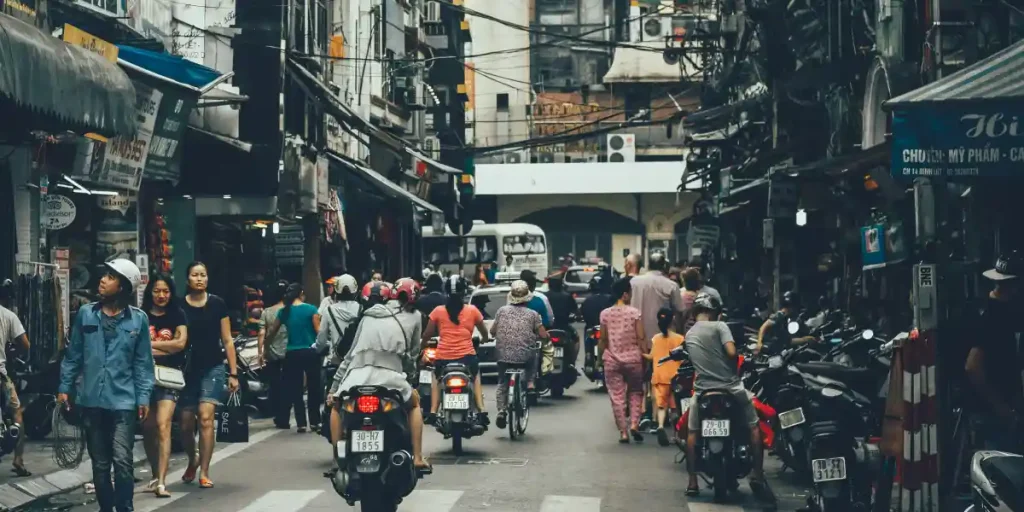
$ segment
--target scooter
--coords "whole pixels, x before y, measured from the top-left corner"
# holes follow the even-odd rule
[[[434,371],[434,362],[436,359],[436,349],[438,342],[438,338],[434,337],[429,340],[427,347],[424,351],[423,361],[419,361],[419,371],[418,384],[417,388],[422,402],[429,404],[432,396],[432,386]]]
[[[964,512],[1018,512],[1024,510],[1024,456],[996,451],[980,451],[975,453],[972,459],[970,472],[971,482],[972,505]]]
[[[481,435],[488,429],[477,422],[478,412],[475,404],[473,382],[468,366],[459,363],[449,363],[443,368],[439,388],[442,393],[436,420],[436,430],[447,439],[452,439],[453,452],[457,455],[461,455],[463,451],[463,439]]]
[[[274,412],[270,398],[270,382],[264,378],[263,371],[264,365],[259,364],[258,351],[258,337],[240,336],[234,340],[239,380],[239,388],[242,394],[242,405],[254,410],[263,416],[272,416]]]
[[[596,383],[599,389],[605,389],[603,361],[599,357],[599,353],[598,346],[600,338],[600,325],[590,327],[586,330],[584,342],[585,357],[584,358],[584,374],[590,381]]]
[[[330,476],[334,490],[352,507],[358,500],[364,512],[395,512],[405,497],[413,492],[419,479],[432,471],[414,468],[411,433],[401,395],[397,392],[380,386],[359,386],[343,392],[340,397],[344,418],[346,439],[337,443],[337,461],[339,470]]]
[[[570,387],[576,382],[578,375],[575,365],[569,361],[567,356],[571,356],[575,348],[572,337],[566,331],[558,329],[552,329],[548,331],[553,351],[552,368],[550,372],[541,376],[539,386],[548,389],[552,397],[560,397],[564,394],[564,390]]]
[[[0,407],[0,457],[13,452],[17,445],[21,432],[21,425],[12,421],[14,419],[7,414],[6,408]],[[7,404],[10,399],[8,387],[4,385],[0,385],[0,403]]]

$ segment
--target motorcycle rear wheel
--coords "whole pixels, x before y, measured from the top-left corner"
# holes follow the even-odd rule
[[[362,512],[397,512],[399,506],[391,496],[378,486],[374,486],[373,488],[365,489],[360,500],[361,508]]]
[[[714,501],[716,503],[725,503],[728,499],[730,490],[734,487],[732,484],[732,478],[728,470],[727,465],[723,464],[713,479]]]
[[[461,433],[457,433],[452,436],[452,447],[454,455],[463,455],[463,439]]]

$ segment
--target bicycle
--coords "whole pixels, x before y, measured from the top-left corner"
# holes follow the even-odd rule
[[[511,439],[524,435],[529,421],[529,410],[530,406],[527,396],[528,392],[526,383],[524,382],[525,370],[528,363],[504,363],[506,367],[505,374],[507,376],[509,389],[506,410],[509,434]]]

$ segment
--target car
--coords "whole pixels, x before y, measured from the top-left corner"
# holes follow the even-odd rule
[[[589,287],[591,279],[596,275],[607,272],[608,263],[601,262],[594,265],[575,265],[568,268],[565,272],[563,280],[563,285],[565,290],[573,295],[579,305],[589,296]]]

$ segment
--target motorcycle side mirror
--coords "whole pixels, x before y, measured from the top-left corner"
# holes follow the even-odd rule
[[[752,351],[756,350],[757,346],[757,344],[755,343],[751,343],[747,345],[747,349],[751,351]]]
[[[788,331],[789,333],[794,335],[798,333],[800,328],[800,327],[799,323],[795,321],[792,321],[788,323]]]
[[[869,329],[867,329],[862,332],[861,338],[865,340],[869,340],[874,338],[874,334],[873,330]]]

